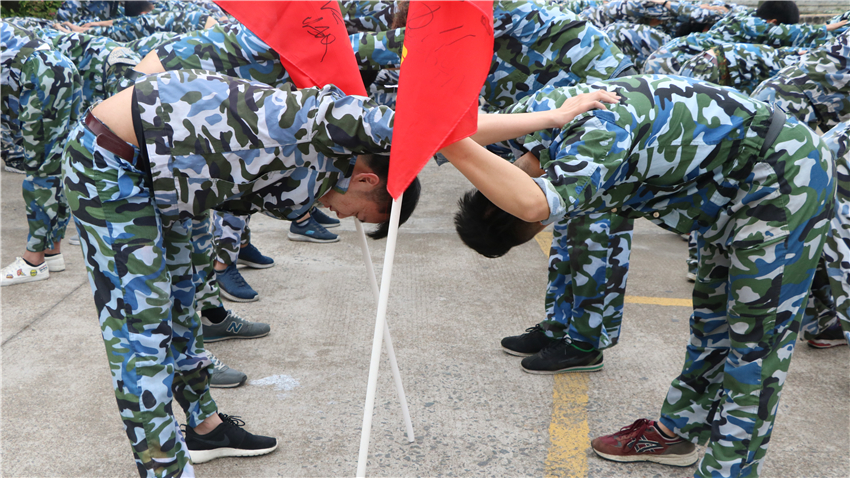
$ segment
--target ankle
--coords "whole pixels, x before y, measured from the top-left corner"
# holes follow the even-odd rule
[[[207,418],[195,427],[193,429],[194,433],[201,435],[205,435],[215,430],[222,422],[221,418],[219,416],[217,412]]]

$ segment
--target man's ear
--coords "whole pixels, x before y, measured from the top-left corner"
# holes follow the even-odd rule
[[[375,173],[371,171],[365,171],[354,174],[352,178],[352,182],[361,183],[365,185],[373,186],[377,186],[381,184],[381,180],[379,176]]]

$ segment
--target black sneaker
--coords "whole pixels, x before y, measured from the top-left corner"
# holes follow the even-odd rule
[[[535,326],[527,329],[525,334],[503,338],[501,342],[501,346],[506,353],[516,356],[525,357],[533,355],[539,352],[556,340],[546,336],[540,324]]]
[[[849,345],[844,335],[843,330],[840,324],[837,324],[819,333],[812,339],[808,341],[808,345],[813,348],[822,349]]]
[[[525,372],[536,374],[553,374],[569,372],[582,372],[597,371],[603,369],[603,355],[601,351],[595,350],[588,352],[583,351],[567,340],[559,340],[541,351],[522,360],[521,365]]]
[[[255,456],[267,454],[275,450],[278,444],[276,438],[254,435],[241,428],[246,424],[239,417],[218,413],[223,422],[210,433],[203,435],[199,435],[190,427],[185,427],[185,438],[191,460],[195,464],[204,463],[220,457],[236,457]]]

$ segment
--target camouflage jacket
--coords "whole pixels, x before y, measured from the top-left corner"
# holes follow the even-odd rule
[[[717,40],[732,43],[746,43],[763,44],[775,47],[790,47],[813,48],[827,41],[830,37],[824,25],[819,26],[804,24],[782,24],[774,25],[756,16],[750,11],[733,11],[724,17],[712,26],[708,33]]]
[[[218,72],[228,76],[255,80],[273,86],[281,87],[291,79],[280,62],[280,56],[263,41],[249,30],[240,24],[222,26],[216,25],[209,29],[182,36],[174,41],[158,48],[157,53],[161,62],[166,70],[199,69]]]
[[[395,2],[383,0],[372,0],[368,1],[354,0],[342,0],[339,2],[344,23],[349,32],[380,32],[389,30],[392,24],[395,11]]]
[[[801,50],[792,47],[774,48],[764,45],[757,45],[745,43],[721,43],[690,59],[682,64],[678,75],[706,80],[719,85],[732,87],[747,94],[752,93],[761,82],[777,74],[781,69],[799,62]]]
[[[173,12],[165,12],[158,14],[146,14],[133,17],[123,17],[115,19],[112,26],[100,26],[92,27],[86,31],[87,34],[103,36],[122,42],[130,42],[158,32],[164,32],[185,33],[203,29],[210,15],[208,13],[196,12],[179,13]]]
[[[649,56],[644,64],[642,73],[649,74],[670,74],[674,75],[678,73],[682,65],[689,59],[720,43],[708,33],[692,33],[686,36],[675,38],[664,45]]]
[[[622,97],[621,103],[580,115],[561,129],[546,129],[509,142],[516,158],[529,151],[538,157],[546,176],[534,179],[545,193],[550,206],[549,223],[584,212],[622,209],[623,213],[641,215],[667,229],[681,233],[710,227],[717,221],[717,213],[734,198],[739,183],[749,175],[754,153],[759,153],[771,116],[771,108],[733,90],[687,78],[645,75],[612,80],[569,88],[547,88],[507,109],[507,114],[555,109],[571,96],[601,88],[615,92]]]
[[[532,2],[496,1],[494,5],[494,54],[490,71],[480,94],[490,109],[502,108],[548,85],[565,86],[615,77],[631,65],[631,61],[598,29],[570,12]],[[361,69],[378,69],[386,67],[399,67],[404,35],[404,28],[380,33],[364,33],[351,35],[352,46]]]
[[[57,11],[55,17],[57,21],[66,21],[77,24],[89,22],[108,20],[123,14],[123,9],[122,2],[111,0],[66,0]]]
[[[286,91],[258,83],[197,70],[186,70],[150,75],[137,81],[135,88],[147,152],[150,157],[154,196],[165,226],[196,217],[211,208],[242,215],[262,211],[282,219],[292,220],[305,214],[316,200],[332,188],[345,192],[357,153],[389,153],[394,112],[363,97],[346,96],[333,85],[296,91]]]

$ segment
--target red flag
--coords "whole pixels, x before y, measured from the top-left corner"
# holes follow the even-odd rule
[[[297,87],[301,88],[326,85],[332,83],[350,95],[367,95],[365,90],[337,1],[247,1],[215,0],[217,4],[270,46],[281,58],[281,62]]]
[[[399,81],[388,184],[388,190],[395,199],[399,197],[434,153],[443,147],[473,134],[477,129],[478,100],[481,88],[489,71],[493,54],[493,1],[410,1]]]

